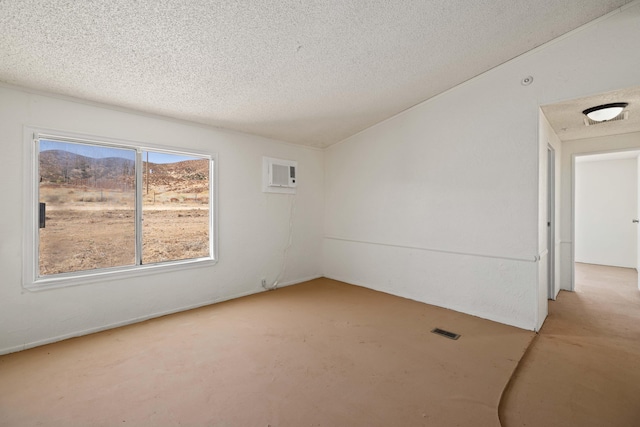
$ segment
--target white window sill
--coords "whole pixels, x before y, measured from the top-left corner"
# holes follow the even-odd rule
[[[136,266],[112,268],[108,269],[93,270],[75,273],[59,274],[51,277],[39,278],[33,281],[29,281],[23,285],[24,289],[34,292],[61,288],[73,286],[79,286],[92,283],[110,281],[151,275],[196,268],[209,267],[217,264],[217,260],[210,258],[199,258]]]

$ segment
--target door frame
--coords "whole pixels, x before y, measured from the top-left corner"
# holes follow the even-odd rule
[[[547,142],[547,248],[548,252],[547,275],[547,298],[554,301],[556,298],[555,286],[556,280],[555,268],[556,252],[556,203],[556,172],[555,168],[556,160],[556,154],[552,145]]]
[[[571,154],[571,240],[571,270],[570,291],[575,292],[575,270],[576,224],[575,217],[576,219],[576,159],[580,157],[605,154],[632,152],[640,152],[640,146],[638,147],[632,147],[606,150],[599,150],[579,152],[575,152]],[[639,182],[638,191],[638,202],[640,205],[640,162],[638,168],[638,178]],[[640,232],[639,230],[637,245],[638,256],[640,259]],[[640,217],[640,211],[636,214]],[[639,278],[639,289],[640,287],[640,276]]]

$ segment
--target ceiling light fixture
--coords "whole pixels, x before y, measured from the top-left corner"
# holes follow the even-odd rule
[[[610,120],[618,116],[622,112],[624,108],[628,106],[628,103],[625,102],[621,103],[613,103],[601,105],[589,108],[584,110],[583,113],[585,115],[590,119],[596,122],[601,122]]]

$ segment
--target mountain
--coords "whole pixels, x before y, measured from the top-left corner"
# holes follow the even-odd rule
[[[147,163],[143,161],[143,179],[145,186],[148,178],[150,186],[160,191],[193,192],[202,192],[208,190],[209,165],[209,161],[205,159],[200,160],[189,160],[180,162],[161,164],[149,163],[147,168]]]
[[[39,159],[41,182],[58,183],[69,183],[78,180],[118,180],[124,182],[129,181],[133,182],[135,161],[118,157],[100,158],[94,158],[72,153],[62,150],[48,150],[40,152]]]
[[[94,158],[77,154],[62,150],[47,150],[41,152],[39,156],[41,183],[110,187],[117,187],[125,183],[133,187],[135,180],[135,161],[118,157]],[[143,184],[147,186],[147,178],[150,186],[161,191],[199,192],[208,189],[209,163],[207,159],[161,164],[142,162]]]

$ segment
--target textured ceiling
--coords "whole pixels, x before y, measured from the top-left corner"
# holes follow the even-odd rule
[[[541,107],[544,114],[561,141],[566,141],[636,132],[640,132],[640,87],[634,87],[554,104]],[[616,102],[626,102],[630,104],[623,110],[629,114],[626,120],[603,122],[593,125],[585,126],[583,111],[591,107]]]
[[[621,6],[631,0],[253,0],[249,1],[163,0],[143,1],[123,0],[0,0],[0,80],[8,83],[265,136],[311,146],[326,147]]]

